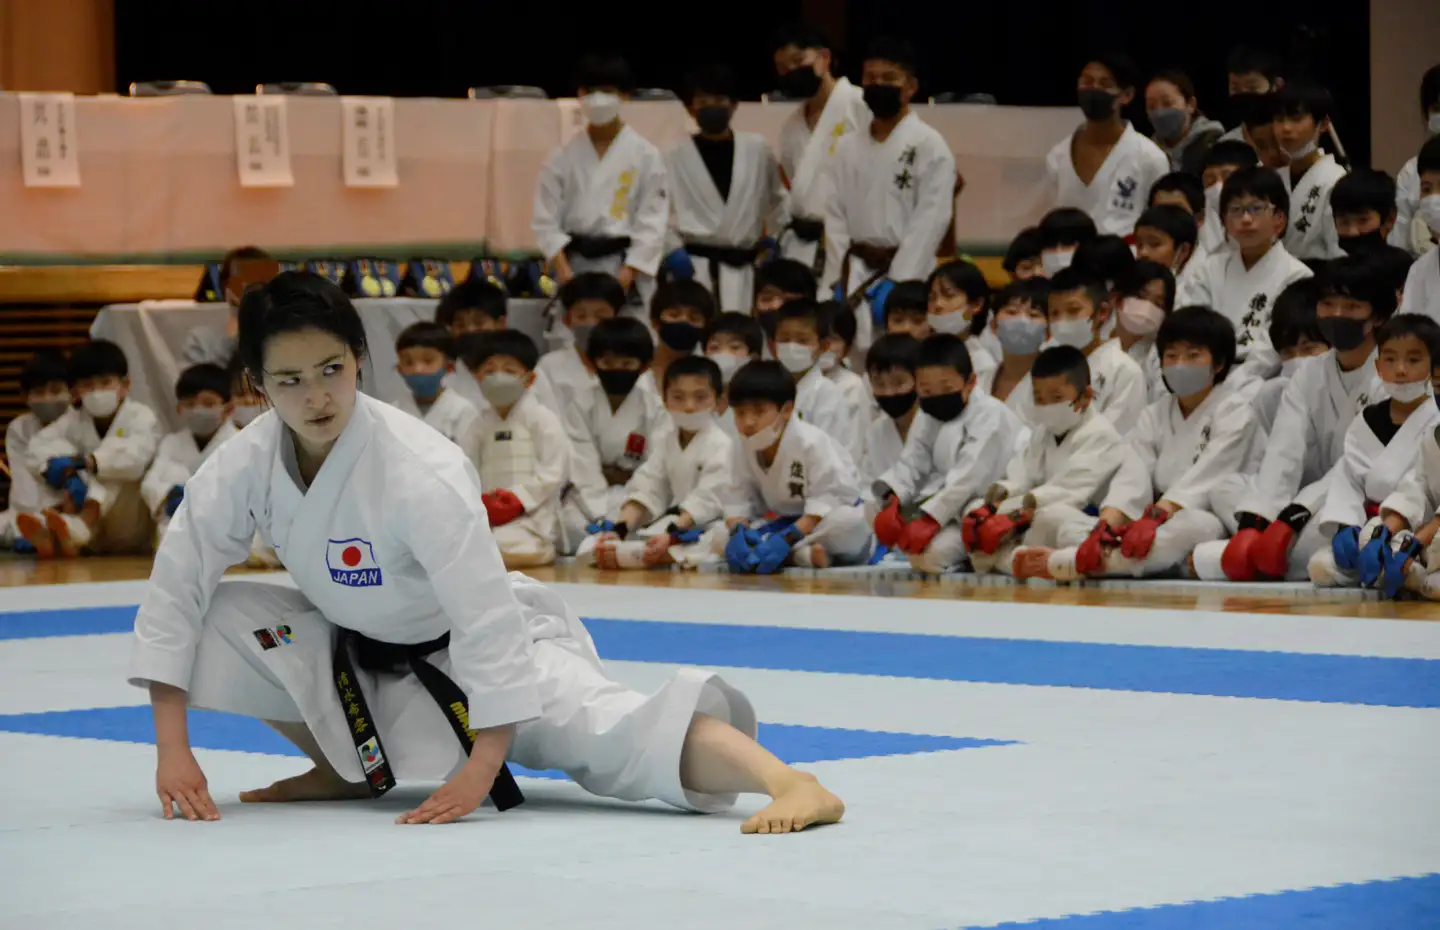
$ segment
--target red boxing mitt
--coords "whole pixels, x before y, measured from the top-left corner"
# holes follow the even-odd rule
[[[482,495],[482,502],[485,506],[492,528],[502,526],[524,514],[525,508],[517,496],[508,490],[500,489]]]
[[[1127,558],[1142,560],[1150,554],[1158,527],[1167,521],[1170,515],[1165,511],[1152,505],[1146,510],[1141,519],[1132,522],[1126,529],[1121,540],[1121,554]]]
[[[911,554],[920,554],[928,547],[941,528],[940,524],[931,516],[927,514],[923,514],[907,525],[898,543],[898,547],[901,551]]]
[[[1222,555],[1221,566],[1228,580],[1239,582],[1247,582],[1255,579],[1257,572],[1254,555],[1256,547],[1269,524],[1264,518],[1250,513],[1239,513],[1238,518],[1239,525],[1235,535],[1229,540]]]
[[[1253,564],[1260,573],[1272,578],[1283,579],[1289,574],[1289,554],[1296,538],[1311,518],[1310,510],[1297,504],[1291,504],[1284,509],[1266,529],[1252,551]]]
[[[987,503],[965,515],[961,521],[962,541],[967,552],[975,552],[980,545],[979,532],[984,523],[995,515],[995,508]]]
[[[1000,547],[1017,533],[1022,531],[1030,525],[1032,515],[1027,511],[1022,510],[1006,514],[996,514],[985,521],[981,526],[979,532],[979,551],[985,554],[994,554]]]
[[[900,540],[907,526],[900,512],[900,502],[898,497],[893,497],[889,505],[876,515],[873,525],[876,538],[884,546],[894,548]]]
[[[1098,522],[1087,538],[1076,550],[1076,571],[1083,575],[1095,574],[1104,570],[1104,550],[1120,544],[1120,538],[1110,526],[1102,520]]]

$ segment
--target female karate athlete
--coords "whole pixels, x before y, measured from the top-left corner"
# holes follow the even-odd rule
[[[346,799],[383,795],[399,777],[445,783],[398,823],[445,823],[472,813],[489,793],[500,810],[524,800],[504,764],[563,770],[592,793],[623,799],[656,798],[683,809],[714,813],[731,807],[738,792],[764,792],[774,801],[741,826],[745,833],[785,833],[840,819],[844,804],[808,774],[791,769],[754,741],[755,715],[747,699],[712,673],[682,668],[657,694],[643,697],[606,678],[588,632],[557,595],[521,574],[507,576],[489,529],[477,474],[459,447],[404,412],[357,392],[358,371],[366,350],[361,320],[341,290],[314,274],[287,271],[246,295],[239,312],[240,358],[272,407],[195,472],[160,548],[136,623],[130,682],[150,691],[157,733],[157,790],[166,817],[216,821],[220,816],[187,739],[187,705],[262,718],[306,753],[315,765],[309,772],[239,796],[243,803]],[[245,561],[257,528],[290,572],[296,589],[255,581],[219,581],[226,567]]]

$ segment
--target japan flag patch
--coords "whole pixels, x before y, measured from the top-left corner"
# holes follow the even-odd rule
[[[341,540],[327,540],[326,565],[334,583],[356,587],[379,586],[383,583],[381,571],[375,559],[371,542],[358,538]]]

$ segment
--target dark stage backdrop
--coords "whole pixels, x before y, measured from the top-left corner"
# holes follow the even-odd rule
[[[574,59],[589,48],[606,47],[627,55],[642,86],[678,87],[687,68],[700,61],[722,60],[736,68],[744,95],[752,100],[773,86],[768,43],[777,25],[800,16],[801,0],[577,3],[422,0],[383,3],[336,0],[253,0],[244,4],[116,0],[117,82],[179,78],[205,80],[218,93],[249,92],[259,81],[326,80],[345,93],[409,96],[462,96],[468,86],[504,83],[538,84],[554,96],[570,93]],[[1073,105],[1075,77],[1090,49],[1121,48],[1146,72],[1179,66],[1197,82],[1203,110],[1224,120],[1225,57],[1231,47],[1245,42],[1284,53],[1293,72],[1304,72],[1329,85],[1338,100],[1336,124],[1355,164],[1369,160],[1369,4],[1363,0],[1312,6],[1256,0],[1237,3],[1102,0],[1016,3],[1011,0],[902,3],[891,0],[832,0],[845,5],[845,35],[835,37],[843,72],[857,76],[860,55],[871,36],[890,32],[913,40],[923,57],[922,93],[985,92],[1014,105]]]

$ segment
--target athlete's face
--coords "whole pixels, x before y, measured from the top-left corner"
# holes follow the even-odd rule
[[[261,387],[282,420],[293,432],[299,445],[310,455],[323,455],[344,430],[355,406],[358,382],[358,364],[354,354],[344,341],[329,333],[312,328],[274,335],[266,343]]]

